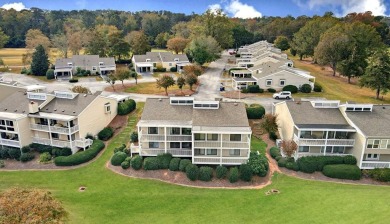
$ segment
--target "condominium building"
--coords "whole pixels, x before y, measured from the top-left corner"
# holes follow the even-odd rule
[[[163,99],[151,98],[147,99],[145,105],[141,118],[137,125],[138,129],[139,144],[138,149],[141,156],[156,156],[162,153],[170,153],[175,157],[191,157],[194,164],[214,164],[235,165],[246,163],[249,157],[250,152],[251,132],[246,113],[244,103],[213,101],[198,101],[191,97],[172,97]]]
[[[134,65],[135,71],[141,73],[152,73],[155,68],[159,67],[165,68],[168,72],[172,68],[176,68],[179,73],[184,67],[184,66],[191,65],[188,58],[185,54],[174,54],[171,52],[148,52],[144,55],[134,55],[132,58],[132,62]]]

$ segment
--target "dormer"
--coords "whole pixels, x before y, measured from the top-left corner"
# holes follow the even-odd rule
[[[103,66],[104,64],[104,62],[99,62],[99,66]]]
[[[177,62],[179,61],[179,58],[174,58],[174,61]]]
[[[151,62],[151,59],[147,59],[144,61],[148,62]]]
[[[72,62],[68,62],[67,65],[69,66],[73,66],[73,63]]]

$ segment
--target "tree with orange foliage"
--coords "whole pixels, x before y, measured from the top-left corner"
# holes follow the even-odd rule
[[[189,41],[187,39],[180,37],[175,37],[170,39],[169,39],[167,43],[167,47],[169,50],[173,50],[177,55],[179,52],[183,52],[187,45]]]
[[[292,140],[283,140],[281,143],[281,148],[286,156],[289,157],[290,157],[297,151],[298,147],[296,143]]]

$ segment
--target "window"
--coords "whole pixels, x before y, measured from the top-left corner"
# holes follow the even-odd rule
[[[92,70],[95,71],[97,70],[97,67],[96,66],[92,66]]]
[[[272,80],[271,79],[267,79],[266,82],[266,86],[271,86],[272,84]]]
[[[201,133],[196,133],[195,136],[195,140],[205,140],[205,136],[206,138],[205,134]]]
[[[207,134],[207,141],[217,141],[218,139],[218,134]]]
[[[192,131],[191,132],[191,128],[182,128],[182,135],[191,135]]]
[[[148,127],[148,134],[158,134],[158,128],[156,127]]]
[[[217,155],[217,149],[207,149],[206,152],[207,155]]]
[[[172,63],[169,63],[170,68],[172,65]]]
[[[173,135],[180,135],[180,128],[174,127],[173,126],[170,130],[170,134]]]
[[[0,120],[0,125],[5,125],[5,120]]]
[[[7,126],[13,126],[13,124],[14,126],[13,121],[11,121],[7,120],[6,123]]]
[[[105,113],[111,113],[110,103],[106,103],[105,106]]]
[[[159,148],[159,142],[149,142],[149,148]]]
[[[281,86],[285,86],[285,80],[283,79],[281,79],[279,85]]]
[[[229,151],[229,155],[234,156],[240,156],[240,150],[238,149],[230,149]]]
[[[367,160],[379,160],[379,154],[367,154],[366,157]]]
[[[182,148],[184,148],[188,149],[192,148],[192,143],[190,142],[182,142]]]
[[[299,146],[298,151],[299,152],[309,152],[309,146]]]
[[[57,133],[51,133],[51,137],[54,139],[58,139],[59,138],[59,134]]]
[[[194,154],[197,155],[205,155],[205,149],[195,149]]]
[[[180,142],[170,142],[170,148],[180,148]]]
[[[369,139],[367,142],[367,148],[370,149],[378,149],[379,147],[380,140],[374,139]]]
[[[333,148],[333,152],[332,153],[340,154],[344,154],[344,151],[345,147],[341,146],[334,146]]]
[[[241,134],[230,134],[230,141],[241,141]]]

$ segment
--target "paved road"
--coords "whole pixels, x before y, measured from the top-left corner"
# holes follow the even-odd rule
[[[193,95],[196,99],[213,100],[216,98],[220,98],[221,97],[219,89],[220,85],[220,77],[225,65],[225,63],[223,59],[218,60],[210,63],[209,67],[208,68],[205,73],[200,76],[199,77],[200,83],[201,83],[198,89],[198,93],[197,93]]]

